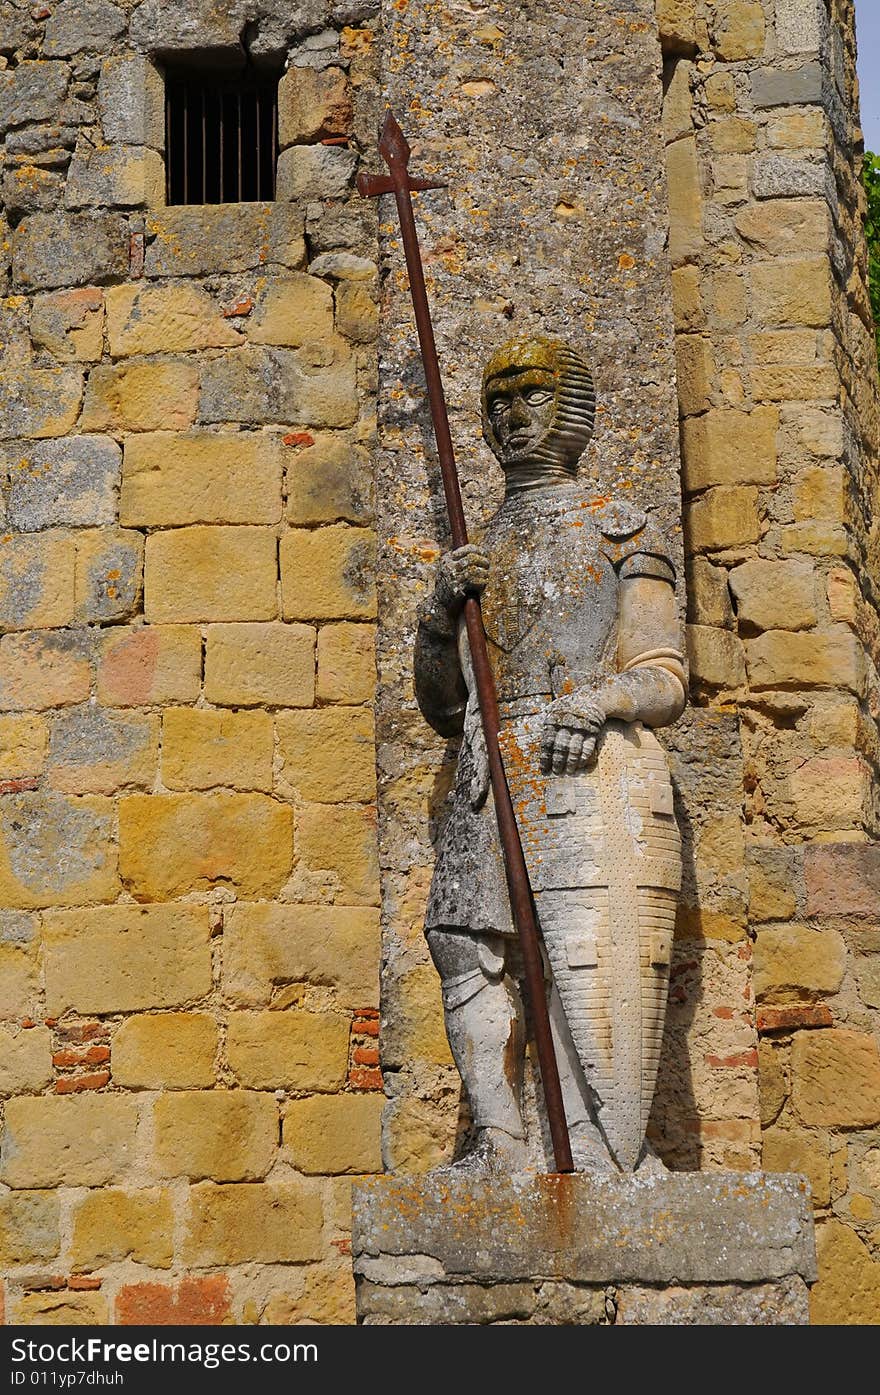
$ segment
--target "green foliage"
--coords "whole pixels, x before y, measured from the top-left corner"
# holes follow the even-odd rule
[[[869,262],[869,290],[874,317],[879,357],[880,355],[880,157],[866,151],[864,158],[862,177],[867,196],[867,210],[865,222],[865,231],[868,244]]]

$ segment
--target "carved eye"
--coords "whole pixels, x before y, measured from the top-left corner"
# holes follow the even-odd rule
[[[549,390],[540,388],[533,388],[528,390],[524,395],[527,402],[533,406],[542,405],[551,400],[553,396],[553,392]]]
[[[498,397],[493,400],[489,406],[489,413],[492,418],[496,418],[501,416],[510,409],[510,402],[508,398]]]

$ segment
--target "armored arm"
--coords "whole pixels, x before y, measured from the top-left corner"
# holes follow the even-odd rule
[[[542,768],[553,773],[570,773],[583,768],[591,758],[599,732],[606,721],[613,718],[629,722],[640,721],[653,728],[676,721],[686,703],[686,689],[671,566],[665,576],[662,563],[645,568],[645,575],[634,558],[631,569],[621,569],[617,656],[618,672],[609,676],[594,687],[578,690],[555,701],[548,710],[542,743]]]
[[[478,547],[469,544],[443,556],[438,563],[433,594],[420,606],[414,656],[415,695],[421,712],[430,725],[443,737],[459,735],[463,729],[468,693],[459,658],[457,640],[457,621],[467,593],[480,593],[487,583],[489,566],[488,558]]]

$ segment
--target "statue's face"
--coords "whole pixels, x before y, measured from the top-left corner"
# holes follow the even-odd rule
[[[492,431],[499,448],[499,460],[502,466],[517,463],[528,457],[546,434],[553,420],[557,386],[555,374],[546,368],[526,367],[512,370],[490,380],[486,388],[486,407]]]

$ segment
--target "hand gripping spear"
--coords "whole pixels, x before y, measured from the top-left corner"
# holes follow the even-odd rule
[[[535,904],[499,745],[499,716],[497,695],[489,660],[479,598],[472,594],[465,599],[464,614],[488,756],[490,776],[513,918],[520,942],[524,966],[526,994],[534,1029],[540,1071],[557,1172],[567,1173],[574,1170],[546,999]],[[392,192],[396,200],[443,484],[453,549],[467,544],[468,537],[428,302],[410,191],[445,187],[438,183],[408,176],[409,145],[391,111],[387,110],[377,149],[389,167],[389,176],[360,174],[356,184],[363,198]]]

